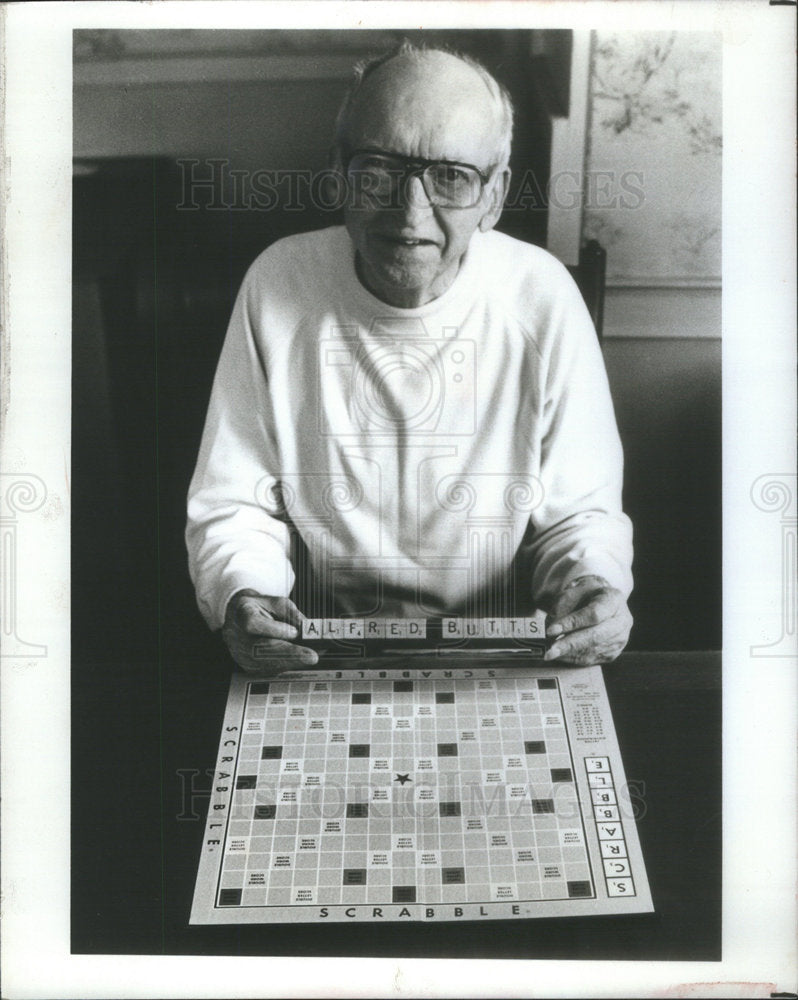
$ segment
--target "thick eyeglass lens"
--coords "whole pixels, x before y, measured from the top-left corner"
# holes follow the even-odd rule
[[[433,205],[451,207],[472,207],[480,199],[482,184],[478,172],[468,166],[443,163],[432,163],[422,169],[414,170],[401,160],[370,154],[356,154],[349,163],[348,172],[360,195],[373,200],[389,199],[392,205],[405,179],[411,174],[418,174],[421,178],[425,193]]]
[[[422,180],[429,197],[438,200],[438,204],[462,207],[470,207],[478,202],[481,192],[481,180],[476,171],[464,166],[441,163],[427,166],[422,174]]]

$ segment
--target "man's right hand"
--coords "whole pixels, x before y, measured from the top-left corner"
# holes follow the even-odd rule
[[[244,672],[264,676],[273,676],[283,671],[310,667],[318,662],[318,655],[313,649],[294,644],[304,617],[294,603],[289,598],[262,596],[251,590],[243,590],[236,593],[228,602],[222,636],[234,660]]]

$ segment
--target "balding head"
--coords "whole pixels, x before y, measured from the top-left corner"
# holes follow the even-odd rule
[[[506,166],[509,159],[512,130],[512,106],[509,96],[483,66],[473,60],[438,49],[422,49],[404,43],[399,49],[371,61],[357,70],[356,79],[339,113],[335,139],[341,152],[372,144],[371,137],[378,133],[384,143],[387,126],[395,124],[405,142],[412,141],[418,155],[471,161],[476,148],[490,161],[479,166]]]

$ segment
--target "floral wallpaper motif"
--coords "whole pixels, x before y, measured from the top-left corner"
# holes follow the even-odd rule
[[[719,37],[708,33],[678,33],[642,32],[615,34],[596,32],[594,36],[590,91],[590,124],[586,164],[588,179],[582,235],[599,240],[607,250],[609,283],[710,284],[719,282],[721,239],[721,49]]]

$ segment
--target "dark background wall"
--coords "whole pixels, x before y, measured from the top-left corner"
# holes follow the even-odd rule
[[[664,337],[641,339],[604,339],[603,350],[625,453],[625,507],[635,526],[635,588],[630,604],[636,621],[630,648],[692,649],[721,647],[721,345],[719,340]]]

